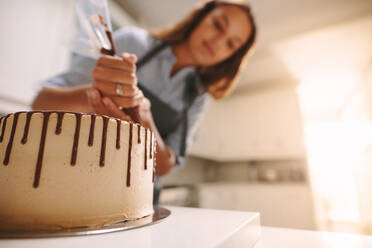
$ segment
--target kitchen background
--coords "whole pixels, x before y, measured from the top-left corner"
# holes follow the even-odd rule
[[[259,28],[259,37],[255,53],[250,59],[241,77],[239,86],[230,98],[217,102],[211,99],[194,140],[187,165],[175,171],[163,178],[164,190],[161,196],[161,204],[261,212],[262,225],[303,229],[350,232],[372,235],[372,103],[372,0],[249,0]],[[69,46],[74,30],[74,0],[9,0],[0,2],[0,25],[2,32],[0,43],[0,114],[28,109],[41,81],[64,70],[67,66],[71,57]],[[148,28],[160,27],[176,20],[188,12],[197,1],[193,0],[174,1],[170,0],[139,1],[135,0],[109,0],[109,7],[112,20],[116,28],[132,25]]]

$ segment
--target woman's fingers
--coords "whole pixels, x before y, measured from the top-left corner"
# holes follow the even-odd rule
[[[103,115],[107,115],[107,112],[102,102],[102,98],[98,90],[93,88],[88,90],[87,91],[88,101],[95,113]]]
[[[126,114],[114,104],[114,103],[110,98],[106,97],[101,97],[101,96],[98,90],[92,88],[92,89],[87,90],[88,101],[92,108],[94,113],[101,115],[104,115],[117,118],[128,121],[132,121],[131,117]]]
[[[102,101],[105,106],[107,111],[109,112],[109,116],[112,116],[118,118],[122,120],[128,121],[132,121],[132,120],[129,115],[128,115],[120,109],[119,108],[111,99],[107,97],[103,97]]]
[[[129,73],[133,73],[136,71],[136,67],[135,62],[132,62],[132,60],[128,60],[124,59],[121,57],[116,57],[105,55],[103,56],[101,56],[97,61],[96,66],[101,67],[105,67],[115,69],[128,71]]]
[[[136,68],[135,64],[137,60],[136,56],[132,54],[124,53],[123,57],[119,57],[107,56],[105,55],[100,57],[97,62],[92,74],[93,74],[94,81],[99,81],[117,83],[125,84],[133,86],[133,85],[137,85]]]
[[[122,61],[135,64],[137,61],[137,56],[135,54],[123,53],[119,56],[124,60]]]
[[[126,71],[122,70],[113,69],[105,67],[102,67],[96,66],[93,71],[93,75],[94,81],[99,81],[110,82],[126,84],[131,85],[137,85],[137,78],[135,74],[136,73],[130,73]]]
[[[130,108],[135,107],[141,104],[143,97],[144,97],[142,92],[143,91],[139,90],[138,91],[135,95],[130,97],[116,96],[112,96],[110,97],[115,104],[123,108]]]
[[[94,81],[94,86],[98,89],[105,95],[112,96],[117,95],[129,97],[135,96],[138,92],[139,90],[136,86],[132,85],[116,83],[100,81]],[[119,86],[121,91],[119,93],[118,90],[117,86]]]
[[[143,97],[141,102],[139,106],[139,109],[142,111],[151,111],[151,103],[148,98],[144,97]]]

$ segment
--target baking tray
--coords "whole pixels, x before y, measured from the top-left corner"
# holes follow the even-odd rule
[[[163,207],[154,207],[154,214],[136,220],[126,221],[110,224],[100,226],[84,227],[64,228],[66,229],[52,230],[0,230],[0,238],[5,239],[30,238],[39,238],[60,237],[92,235],[108,233],[122,231],[126,231],[151,225],[161,222],[171,214],[171,211]]]

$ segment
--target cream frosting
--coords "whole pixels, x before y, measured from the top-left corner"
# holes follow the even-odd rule
[[[0,125],[0,192],[0,228],[54,228],[98,225],[127,220],[137,219],[153,213],[152,199],[153,195],[154,160],[155,144],[153,134],[150,130],[139,125],[103,116],[84,114],[57,112],[20,112],[1,118]]]

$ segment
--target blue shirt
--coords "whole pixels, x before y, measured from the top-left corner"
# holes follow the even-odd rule
[[[186,78],[192,76],[199,94],[187,112],[188,124],[186,143],[186,153],[191,142],[207,100],[207,94],[205,94],[201,81],[194,67],[185,67],[172,77],[170,77],[171,70],[176,60],[170,46],[167,46],[141,68],[137,73],[137,77],[139,82],[164,102],[170,105],[173,109],[181,111],[185,106],[185,102],[183,97],[186,84]],[[42,83],[43,87],[68,87],[89,84],[93,81],[92,76],[92,71],[96,63],[95,59],[82,56],[77,56],[72,59],[69,69],[65,72]],[[161,41],[150,36],[148,32],[142,29],[133,27],[121,29],[114,34],[114,40],[118,54],[125,52],[136,54],[138,58],[143,57],[148,51],[161,42]],[[185,162],[185,157],[181,156],[180,151],[182,144],[182,138],[183,126],[181,122],[175,130],[164,139],[165,143],[172,148],[176,155],[177,159],[176,165],[183,165]]]

